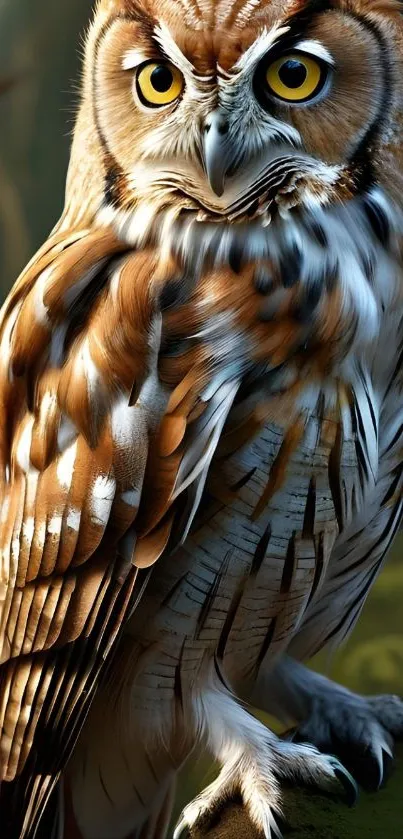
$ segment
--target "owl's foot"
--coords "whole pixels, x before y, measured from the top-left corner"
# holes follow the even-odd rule
[[[364,697],[346,692],[336,692],[332,694],[319,694],[312,699],[310,716],[294,732],[292,738],[293,742],[310,742],[322,751],[336,754],[365,788],[377,789],[383,782],[393,755],[393,740],[403,739],[403,701],[396,696],[387,696]]]
[[[174,839],[184,839],[196,829],[204,832],[223,806],[237,796],[241,796],[245,807],[252,822],[265,839],[282,839],[277,819],[281,819],[281,784],[288,781],[294,784],[313,785],[326,792],[337,794],[343,794],[349,804],[355,803],[357,790],[354,780],[337,758],[322,754],[310,745],[299,745],[278,740],[272,733],[267,731],[268,739],[262,742],[258,750],[246,747],[242,753],[231,758],[223,767],[216,780],[211,784],[183,810],[180,820],[174,834]]]

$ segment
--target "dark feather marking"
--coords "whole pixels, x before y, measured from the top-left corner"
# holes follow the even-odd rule
[[[214,660],[214,666],[215,672],[219,680],[225,688],[229,693],[234,694],[230,686],[227,682],[222,672],[220,664],[217,653],[215,652],[213,662]]]
[[[400,440],[403,436],[403,424],[401,425],[400,425],[396,433],[385,451],[385,453],[389,453],[400,441]]]
[[[106,203],[116,209],[120,209],[121,203],[121,196],[120,192],[121,188],[121,183],[124,178],[123,172],[122,171],[115,162],[108,168],[105,176],[104,187],[104,195]]]
[[[314,537],[315,517],[316,511],[316,481],[315,476],[312,476],[310,482],[307,497],[302,533],[302,537],[308,539]]]
[[[244,591],[249,578],[249,572],[243,576],[238,585],[231,600],[223,627],[221,631],[217,646],[217,655],[219,659],[223,659],[227,642],[235,620],[239,606],[241,602]]]
[[[163,285],[162,289],[159,296],[159,305],[162,311],[176,307],[184,303],[188,297],[189,291],[186,285],[185,278],[181,278],[173,279]]]
[[[257,660],[257,668],[259,668],[263,661],[268,651],[274,637],[275,633],[277,619],[275,616],[270,623],[261,647]]]
[[[176,592],[180,587],[187,576],[187,572],[178,579],[169,591],[165,597],[161,604],[161,608],[162,608],[169,604],[170,601]]]
[[[338,425],[334,444],[329,456],[328,467],[328,479],[337,521],[340,532],[343,526],[343,513],[341,493],[340,480],[342,445],[342,434],[340,425]]]
[[[269,522],[257,545],[256,549],[254,553],[250,571],[250,575],[252,578],[256,576],[259,571],[264,560],[265,559],[272,532],[271,523]]]
[[[230,490],[235,493],[244,487],[250,480],[254,475],[256,471],[256,467],[253,467],[250,471],[239,480],[230,486]]]
[[[399,348],[399,356],[395,367],[392,375],[388,384],[384,397],[384,403],[389,395],[392,389],[398,382],[402,383],[403,357],[403,341]]]
[[[371,400],[366,379],[362,368],[360,364],[360,376],[365,393],[367,398],[368,406],[370,413],[371,419],[376,437],[378,440],[378,422],[375,413],[372,400]]]
[[[324,534],[322,531],[318,537],[314,537],[315,559],[315,569],[313,582],[307,605],[309,605],[316,593],[321,582],[324,568]]]
[[[383,74],[383,88],[378,107],[376,112],[364,135],[360,139],[357,148],[353,151],[349,163],[352,170],[358,174],[362,171],[361,184],[357,178],[357,188],[363,190],[366,186],[371,186],[374,178],[373,165],[374,148],[382,135],[383,131],[389,120],[394,91],[393,74],[388,44],[385,35],[374,19],[349,8],[348,13],[369,31],[378,44],[380,52],[380,63]]]
[[[398,487],[401,482],[403,468],[401,464],[395,469],[396,474],[389,488],[382,501],[382,506],[387,506],[388,504],[393,498],[397,491]]]
[[[396,514],[394,518],[387,543],[380,557],[374,567],[366,584],[365,588],[354,602],[348,614],[353,613],[350,621],[344,632],[344,637],[347,636],[353,627],[358,617],[367,595],[383,564],[385,556],[386,556],[400,526],[402,518],[403,506],[401,501],[396,510]],[[384,534],[386,534],[388,528],[385,528]],[[380,539],[378,543],[379,545],[381,540]]]
[[[183,692],[182,687],[181,672],[183,657],[186,642],[186,638],[182,644],[179,659],[177,664],[175,668],[174,687],[174,693],[175,697],[179,704],[182,711],[183,711]]]
[[[364,493],[365,488],[370,476],[370,470],[365,450],[362,441],[366,439],[365,427],[363,423],[361,415],[357,407],[357,402],[352,407],[352,414],[354,414],[355,420],[355,424],[357,431],[356,433],[355,446],[359,468],[359,478],[361,487]],[[373,476],[373,477],[375,481],[375,476]],[[372,470],[371,473],[373,475]]]
[[[203,629],[211,608],[215,600],[221,581],[226,574],[228,569],[230,559],[233,554],[233,550],[226,551],[226,553],[220,567],[206,596],[198,619],[196,633],[196,638],[198,639]]]
[[[363,199],[364,210],[366,214],[369,223],[373,232],[384,247],[387,247],[390,235],[390,228],[388,219],[381,207],[376,202],[372,201],[370,195],[366,195]]]
[[[178,337],[174,335],[168,336],[163,333],[161,340],[160,353],[160,362],[168,358],[184,356],[195,344],[197,342],[190,339]]]
[[[289,592],[291,588],[295,569],[296,554],[295,549],[295,532],[290,539],[284,564],[280,588],[280,593],[285,594]]]
[[[355,562],[349,565],[347,569],[340,572],[334,576],[334,579],[339,579],[364,565],[371,556],[382,544],[382,543],[388,535],[389,530],[391,530],[392,534],[388,541],[388,548],[400,523],[401,509],[401,505],[393,508],[393,515],[398,521],[396,525],[396,521],[392,522],[388,520],[381,534],[378,539],[362,557]],[[400,510],[400,513],[396,514],[396,510]],[[356,548],[357,539],[354,543]],[[383,553],[383,556],[386,552],[387,548]]]
[[[346,637],[358,616],[359,612],[363,606],[367,595],[377,575],[397,529],[396,526],[391,538],[381,556],[370,573],[365,584],[347,611],[339,622],[336,627],[325,639],[324,644],[328,643],[331,639],[340,633],[344,627],[343,637]]]
[[[141,388],[141,384],[142,383],[137,380],[135,380],[132,387],[129,399],[129,404],[128,402],[129,407],[131,407],[135,405],[138,399]]]

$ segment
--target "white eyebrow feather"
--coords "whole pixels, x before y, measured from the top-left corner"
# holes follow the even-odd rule
[[[232,69],[237,72],[242,72],[254,68],[269,49],[273,47],[277,40],[288,32],[290,28],[278,25],[270,29],[265,28],[254,42],[238,60]]]
[[[289,31],[289,27],[279,27],[269,30],[265,29],[251,46],[235,64],[233,70],[240,72],[254,67],[270,48],[274,46],[277,40]],[[174,40],[169,30],[161,21],[155,30],[155,38],[167,57],[184,73],[195,75],[195,68],[182,52]],[[328,49],[320,41],[305,39],[296,43],[293,49],[318,57],[330,65],[334,66],[335,61]],[[124,70],[131,70],[136,68],[146,61],[149,56],[141,50],[134,48],[126,53],[123,59],[122,66]],[[223,74],[228,76],[232,74],[227,73]]]
[[[195,69],[193,65],[182,52],[176,43],[167,26],[160,20],[159,24],[155,27],[154,34],[155,39],[165,54],[172,62],[185,75],[195,75]]]
[[[147,60],[148,56],[142,51],[138,49],[133,48],[126,53],[123,58],[122,64],[123,70],[131,70],[136,68]]]
[[[182,52],[176,43],[169,30],[164,23],[160,21],[154,32],[154,37],[157,44],[167,58],[181,71],[184,76],[191,76],[197,81],[209,81],[214,76],[198,76],[193,65]],[[131,70],[135,69],[140,65],[150,59],[150,54],[138,49],[134,48],[125,53],[122,63],[123,70]]]
[[[334,67],[335,61],[331,54],[325,46],[320,42],[316,40],[308,40],[301,40],[295,44],[294,49],[303,52],[313,55],[323,60]]]

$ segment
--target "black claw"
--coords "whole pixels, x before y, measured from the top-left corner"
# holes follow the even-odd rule
[[[364,789],[368,791],[376,791],[380,786],[384,784],[390,773],[393,762],[393,758],[383,749],[382,754],[383,758],[381,762],[376,751],[372,750],[371,745],[362,741],[343,741],[333,736],[330,741],[320,746],[321,751],[336,754],[341,763]]]
[[[380,205],[373,200],[369,194],[364,199],[364,209],[368,220],[373,231],[382,245],[386,247],[389,241],[390,231],[389,221],[384,211],[380,206]]]
[[[272,291],[274,283],[273,278],[268,268],[261,264],[255,271],[253,280],[255,289],[259,294],[265,295]]]
[[[357,785],[351,775],[344,769],[340,768],[339,769],[337,765],[332,767],[335,775],[341,784],[344,788],[345,792],[345,797],[347,805],[350,807],[354,806],[356,804],[358,797],[358,789]]]
[[[378,756],[368,748],[359,756],[355,755],[347,764],[363,788],[368,791],[375,791],[385,784],[392,771],[394,760],[385,750],[382,750],[382,761],[380,762]]]
[[[286,251],[280,261],[280,268],[281,280],[284,287],[289,288],[295,285],[300,279],[301,274],[302,256],[300,248],[295,243],[291,248]]]
[[[393,757],[389,753],[382,749],[383,759],[383,777],[381,780],[381,785],[384,785],[389,778],[392,773],[395,762]]]

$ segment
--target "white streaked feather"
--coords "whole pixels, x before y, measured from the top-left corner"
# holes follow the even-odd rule
[[[32,439],[32,434],[34,422],[34,416],[30,416],[26,421],[17,447],[16,457],[18,464],[23,472],[26,474],[29,472],[31,464],[30,455]]]
[[[132,48],[127,51],[123,57],[122,64],[123,70],[131,70],[135,69],[140,65],[147,60],[148,56],[145,52],[137,48]]]
[[[278,42],[278,40],[289,32],[289,26],[276,25],[270,29],[265,27],[251,46],[243,53],[234,66],[234,72],[251,74],[265,54]]]
[[[75,441],[66,449],[58,460],[57,469],[57,476],[60,484],[63,489],[68,490],[70,489],[74,473],[75,464],[77,453],[77,441]]]
[[[99,526],[105,527],[108,521],[116,489],[116,484],[115,480],[112,476],[102,475],[98,475],[95,480],[91,489],[89,499],[90,509],[90,513],[93,523]]]
[[[323,60],[328,64],[333,66],[335,62],[333,57],[327,48],[320,41],[312,39],[304,39],[296,43],[293,49],[313,55]]]
[[[195,75],[195,68],[188,58],[183,54],[173,37],[166,24],[161,20],[155,28],[154,31],[154,35],[155,39],[161,48],[163,52],[175,65],[184,75]]]

